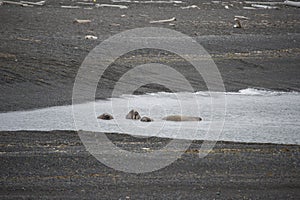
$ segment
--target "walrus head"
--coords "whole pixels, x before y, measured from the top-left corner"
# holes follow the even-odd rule
[[[154,120],[148,117],[144,116],[145,117],[142,117],[140,121],[145,122],[152,122]]]
[[[136,110],[132,110],[126,115],[126,119],[130,119],[139,120],[141,117],[137,111]]]
[[[113,119],[113,116],[107,113],[104,113],[96,118],[104,120],[109,120]]]

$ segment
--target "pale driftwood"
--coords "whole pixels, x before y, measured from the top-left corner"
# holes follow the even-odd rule
[[[244,16],[237,15],[233,17],[244,20],[249,20],[249,18]]]
[[[91,20],[75,19],[74,22],[75,23],[83,24],[87,23],[91,23]]]
[[[114,3],[136,3],[151,4],[151,3],[156,4],[154,3],[161,4],[180,4],[185,2],[178,0],[171,0],[165,1],[167,0],[163,0],[157,1],[159,0],[151,1],[153,0],[148,1],[144,1],[130,0],[110,0]]]
[[[279,9],[279,7],[275,6],[262,5],[258,4],[251,4],[252,7],[260,9]]]
[[[155,1],[149,0],[151,1],[139,1],[139,3],[147,3],[145,4],[150,3],[155,3],[170,4],[178,4],[185,3],[183,1],[173,0],[165,1],[163,0],[159,1]]]
[[[110,7],[114,8],[127,9],[128,7],[129,6],[121,5],[107,4],[96,4],[96,7]]]
[[[59,6],[62,8],[75,9],[81,8],[78,6]]]
[[[20,1],[20,3],[29,4],[27,5],[41,6],[45,5],[46,1],[34,2],[24,1]]]
[[[266,2],[252,1],[246,1],[243,3],[250,4],[255,4],[270,5],[281,5],[285,3],[281,2]]]
[[[286,0],[286,2],[285,0],[283,4],[288,6],[299,7],[300,7],[300,2],[288,1]]]
[[[149,22],[151,23],[164,23],[169,22],[176,21],[176,18],[174,17],[170,19],[161,20],[151,21]]]
[[[192,6],[181,7],[181,9],[187,9],[194,8],[201,9],[196,5],[190,5]]]
[[[77,6],[61,6],[61,8],[72,9],[79,9],[81,7]]]
[[[10,1],[3,1],[3,4],[8,4],[17,5],[25,7],[32,7],[34,6],[23,3]]]
[[[243,7],[243,9],[250,10],[256,10],[256,8],[252,7]]]
[[[87,6],[92,6],[95,4],[91,2],[76,2],[76,4]]]
[[[131,0],[110,0],[114,3],[131,3]]]

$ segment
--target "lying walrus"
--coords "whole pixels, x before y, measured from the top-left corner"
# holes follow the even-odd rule
[[[141,117],[137,111],[133,110],[132,110],[126,115],[126,119],[132,119],[137,120],[141,119]]]
[[[199,117],[186,116],[178,115],[169,115],[171,116],[167,116],[163,118],[163,120],[170,121],[200,121],[203,119]]]
[[[113,116],[107,113],[104,113],[96,118],[104,120],[110,120],[114,119]]]
[[[145,117],[142,117],[140,121],[145,122],[150,122],[154,121],[154,120],[148,117],[144,116]]]

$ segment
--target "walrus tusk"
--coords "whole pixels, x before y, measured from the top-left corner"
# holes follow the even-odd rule
[[[132,110],[126,115],[126,119],[132,119],[137,120],[141,119],[141,117],[137,111],[136,110]]]
[[[163,120],[170,121],[200,121],[203,119],[199,117],[186,116],[176,115],[169,115],[171,116],[167,116],[163,118]]]

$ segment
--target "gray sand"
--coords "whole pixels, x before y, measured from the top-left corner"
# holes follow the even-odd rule
[[[49,132],[21,132],[0,132],[1,146],[1,184],[0,195],[2,199],[10,197],[41,198],[58,198],[63,199],[67,198],[118,199],[125,199],[127,195],[131,199],[299,199],[300,179],[299,157],[300,147],[292,145],[254,144],[219,142],[207,157],[200,159],[198,155],[198,150],[201,145],[202,141],[194,141],[188,150],[174,163],[158,171],[142,174],[132,174],[119,172],[107,167],[99,162],[85,150],[76,132],[57,131]],[[153,150],[163,147],[170,140],[159,138],[138,139],[127,135],[107,134],[110,140],[120,147],[129,151],[142,151],[143,146]]]
[[[66,5],[75,4],[70,1],[64,0],[60,4],[56,1],[50,1],[43,7],[24,8],[19,6],[6,5],[0,6],[0,94],[0,111],[20,110],[59,105],[70,104],[72,95],[73,84],[77,71],[83,60],[92,49],[102,41],[119,32],[133,28],[152,26],[174,29],[196,39],[211,54],[221,73],[227,91],[234,91],[250,87],[261,87],[288,91],[292,90],[300,91],[299,75],[299,45],[300,38],[299,13],[299,8],[280,6],[280,10],[245,10],[241,8],[247,4],[234,3],[234,7],[228,10],[218,4],[204,4],[211,1],[188,1],[187,5],[194,4],[199,5],[201,9],[182,9],[178,6],[167,4],[130,4],[128,9],[101,8],[89,10],[82,9],[66,9],[60,8],[61,4]],[[205,83],[186,62],[175,55],[153,50],[149,51],[134,52],[126,55],[116,61],[105,74],[96,94],[96,98],[103,98],[110,97],[114,84],[122,74],[136,65],[156,61],[171,66],[184,73],[196,91],[206,90]],[[167,19],[176,16],[175,27],[167,24],[149,24],[150,20]],[[243,28],[239,29],[233,28],[235,15],[242,15],[251,19],[242,22]],[[156,85],[148,85],[135,93],[163,91],[167,89]],[[93,20],[88,24],[73,24],[74,18]],[[99,40],[85,40],[85,35],[97,35]],[[137,54],[141,56],[132,57]]]

